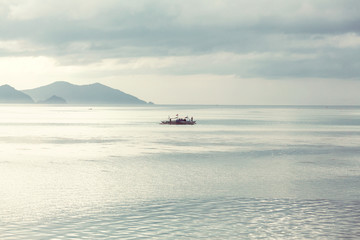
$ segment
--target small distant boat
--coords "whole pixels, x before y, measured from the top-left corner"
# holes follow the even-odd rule
[[[189,118],[190,117],[179,118],[177,114],[176,117],[173,118],[169,117],[168,120],[163,121],[162,120],[160,124],[173,125],[192,125],[196,124],[196,121],[193,120],[193,117]]]

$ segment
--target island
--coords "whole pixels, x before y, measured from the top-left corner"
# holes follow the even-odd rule
[[[67,104],[66,100],[62,98],[55,95],[54,95],[49,98],[43,101],[40,101],[37,103],[42,104]]]

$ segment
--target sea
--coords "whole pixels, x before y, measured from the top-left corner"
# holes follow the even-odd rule
[[[0,105],[0,239],[227,239],[360,239],[360,106],[234,106],[158,105],[124,106],[20,105]],[[197,125],[161,125],[160,122],[176,115],[192,117],[197,121]]]

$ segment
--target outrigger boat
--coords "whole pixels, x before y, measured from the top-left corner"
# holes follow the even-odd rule
[[[177,114],[175,118],[173,118],[169,117],[169,119],[165,121],[161,121],[161,124],[174,125],[192,125],[196,124],[196,121],[193,120],[193,117],[189,118],[188,117],[180,118],[179,118]]]

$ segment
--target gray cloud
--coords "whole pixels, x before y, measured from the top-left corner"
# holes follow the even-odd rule
[[[34,1],[0,1],[0,41],[5,42],[0,46],[0,56],[50,56],[56,58],[61,64],[86,64],[109,58],[193,56],[205,56],[189,64],[185,63],[179,68],[169,66],[156,69],[156,73],[177,74],[233,74],[246,77],[276,78],[280,77],[293,78],[307,77],[338,78],[358,78],[360,61],[359,55],[360,43],[360,1],[286,1],[282,0],[270,1],[250,1],[232,0],[212,3],[207,1],[136,1],[132,3],[110,0],[94,2],[88,6],[86,1],[50,1],[46,2],[33,0]],[[245,57],[226,58],[223,62],[215,62],[205,57],[221,52],[226,52]],[[9,42],[22,42],[21,47],[1,48]],[[252,54],[260,56],[255,58],[246,57]]]

